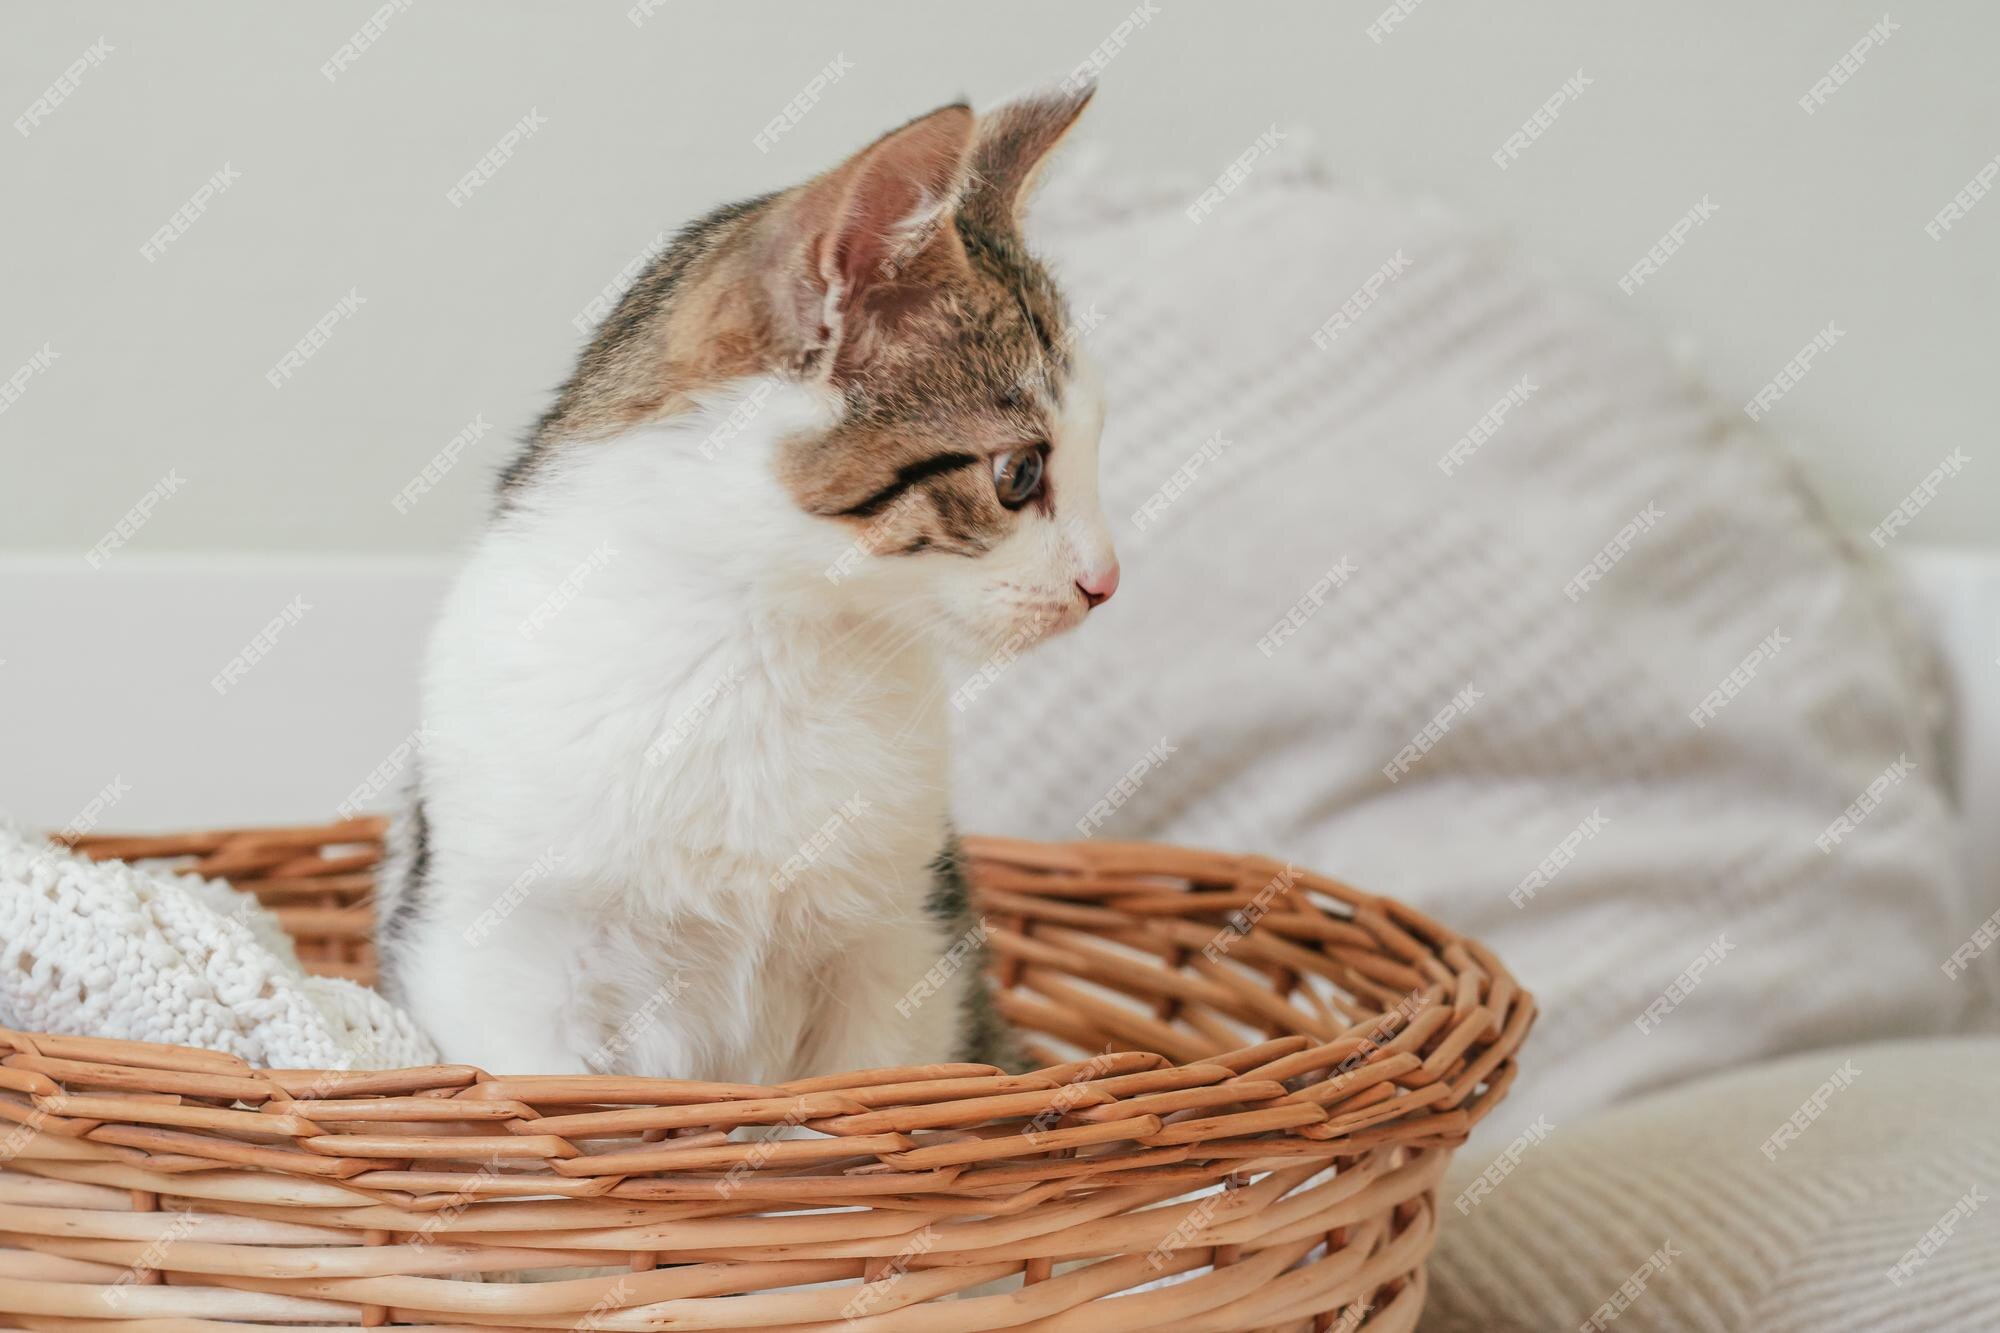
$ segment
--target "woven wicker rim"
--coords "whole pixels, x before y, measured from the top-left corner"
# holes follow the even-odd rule
[[[1414,1328],[1436,1222],[1433,1192],[1453,1149],[1508,1090],[1535,1005],[1490,951],[1407,907],[1274,860],[1135,843],[1046,844],[968,839],[977,910],[1003,1010],[1042,1067],[1020,1076],[973,1064],[858,1071],[772,1086],[617,1077],[503,1076],[456,1064],[386,1071],[261,1070],[227,1054],[149,1043],[0,1031],[0,1131],[0,1306],[30,1328],[224,1327],[234,1322],[535,1328],[1074,1329]],[[274,908],[314,972],[372,978],[370,887],[384,823],[371,818],[318,827],[78,840],[95,858],[172,858],[182,869],[230,879]],[[624,1268],[623,1275],[515,1283],[508,1275],[573,1266]],[[779,1124],[800,1137],[744,1138]]]

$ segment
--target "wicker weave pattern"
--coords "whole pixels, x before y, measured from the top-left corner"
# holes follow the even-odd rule
[[[1506,1091],[1535,1007],[1491,953],[1407,908],[1268,860],[1134,844],[1053,845],[970,839],[975,890],[1005,1009],[1045,1068],[1014,1077],[977,1064],[860,1071],[772,1087],[615,1077],[494,1076],[464,1065],[370,1072],[258,1069],[213,1051],[1,1031],[0,1150],[0,1311],[30,1329],[219,1328],[238,1323],[508,1328],[953,1330],[1413,1328],[1436,1223],[1433,1191],[1453,1148]],[[368,895],[381,824],[360,820],[319,828],[83,841],[93,856],[182,857],[189,868],[229,877],[276,908],[316,971],[370,978]],[[606,1275],[522,1282],[537,1269],[614,1268]]]

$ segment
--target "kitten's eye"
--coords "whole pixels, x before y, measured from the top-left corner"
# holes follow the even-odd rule
[[[994,456],[993,469],[996,492],[1001,504],[1009,510],[1017,509],[1033,500],[1041,493],[1044,476],[1044,445],[1034,445],[1013,450]]]

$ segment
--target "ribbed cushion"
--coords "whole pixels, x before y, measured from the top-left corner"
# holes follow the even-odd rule
[[[1592,1318],[1620,1333],[1814,1333],[1830,1330],[1912,1333],[2000,1328],[2000,1117],[2000,1039],[1983,1038],[1878,1044],[1811,1053],[1700,1081],[1553,1131],[1520,1151],[1510,1172],[1495,1167],[1511,1144],[1460,1155],[1440,1192],[1443,1226],[1422,1333],[1537,1333],[1584,1328]],[[1597,1314],[1657,1250],[1671,1245],[1614,1321]],[[1462,1210],[1455,1203],[1487,1171],[1498,1181]],[[1806,1126],[1767,1154],[1764,1147],[1795,1114]]]
[[[1031,224],[1069,287],[1110,392],[1102,478],[1126,576],[1118,596],[1077,633],[1015,661],[960,714],[958,813],[966,827],[1040,837],[1140,837],[1269,850],[1413,902],[1493,945],[1545,1006],[1515,1093],[1489,1128],[1500,1140],[1543,1114],[1560,1124],[1627,1095],[1742,1063],[1830,1044],[1992,1025],[1991,969],[1950,981],[1938,966],[1992,909],[1968,890],[1936,749],[1934,665],[1876,571],[1831,529],[1789,461],[1733,407],[1711,403],[1653,342],[1591,298],[1534,273],[1503,244],[1430,209],[1267,162],[1197,226],[1182,214],[1193,189],[1111,186],[1080,171]],[[1829,854],[1815,842],[1899,758],[1914,766]],[[1520,907],[1509,895],[1595,816],[1600,824]],[[1718,960],[1645,1032],[1635,1023],[1704,952]],[[1689,715],[1765,644],[1767,658],[1701,727]],[[1625,551],[1574,597],[1564,589],[1630,525]],[[1384,773],[1457,700],[1434,742],[1393,776]],[[1474,427],[1512,389],[1521,400],[1481,442]],[[1462,467],[1438,463],[1461,440]],[[1135,772],[1164,739],[1172,752]]]

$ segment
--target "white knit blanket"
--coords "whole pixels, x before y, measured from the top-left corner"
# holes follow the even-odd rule
[[[0,823],[0,1025],[30,1033],[93,1035],[215,1049],[265,1067],[330,1069],[401,1067],[435,1062],[435,1050],[407,1017],[373,991],[350,981],[306,975],[281,924],[252,896],[229,885],[142,864],[98,863]]]

